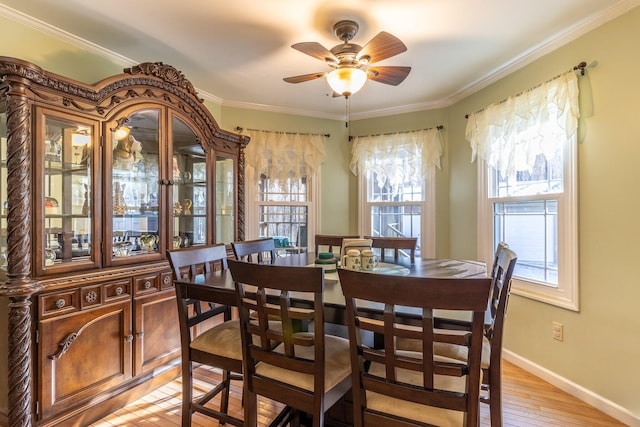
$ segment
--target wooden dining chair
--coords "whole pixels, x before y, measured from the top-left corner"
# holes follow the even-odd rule
[[[481,364],[483,372],[482,379],[482,388],[485,393],[480,398],[481,402],[489,404],[491,423],[492,427],[502,427],[502,351],[504,324],[510,291],[512,276],[517,260],[517,255],[506,243],[502,242],[497,245],[490,275],[492,286],[487,309],[489,322],[485,326]],[[466,348],[446,343],[438,343],[434,348],[434,352],[444,357],[460,360],[466,358]],[[436,318],[436,322],[439,328],[462,329],[470,329],[470,324],[466,322],[441,318]],[[406,350],[418,350],[419,342],[401,339],[396,341],[397,349]]]
[[[213,246],[198,246],[186,249],[166,251],[174,276],[179,317],[181,341],[182,395],[182,427],[191,426],[193,412],[197,412],[235,426],[242,426],[244,421],[228,414],[230,380],[242,380],[242,351],[239,324],[239,320],[231,320],[230,306],[217,304],[206,286],[191,287],[188,289],[177,281],[193,281],[199,275],[214,271],[227,269],[227,255],[225,245],[221,244]],[[202,364],[222,369],[222,381],[216,386],[199,397],[194,398],[193,387],[193,364]],[[220,410],[215,410],[208,402],[220,393]]]
[[[517,262],[517,254],[505,245],[498,247],[499,253],[492,271],[492,289],[488,309],[490,313],[491,321],[485,328],[485,337],[490,345],[488,365],[483,364],[483,388],[488,393],[488,397],[482,397],[481,401],[490,405],[491,426],[496,427],[502,427],[502,353],[504,325],[510,293],[513,272]]]
[[[233,242],[231,243],[236,260],[241,260],[249,262],[261,263],[265,263],[265,262],[273,264],[277,256],[274,238],[263,238],[254,240]]]
[[[314,242],[315,244],[315,252],[317,255],[321,251],[325,251],[333,253],[337,256],[341,256],[343,239],[354,239],[360,237],[356,235],[354,236],[346,235],[348,236],[334,235],[322,235],[316,234]]]
[[[341,269],[339,275],[346,304],[346,316],[351,347],[351,362],[353,374],[353,406],[354,426],[405,426],[416,425],[479,426],[480,361],[482,349],[484,318],[491,285],[490,278],[427,278],[373,274]],[[433,323],[433,312],[438,309],[472,311],[471,331],[438,331]],[[432,351],[435,342],[448,342],[467,348],[467,358],[461,361],[438,356]],[[405,351],[396,349],[395,340],[400,337],[420,341],[422,351]],[[366,332],[382,336],[383,345],[379,348],[366,347],[362,338]],[[400,306],[405,313],[409,307],[416,310],[410,321],[395,312]],[[378,314],[361,308],[365,305],[370,306],[379,304],[384,313]]]
[[[324,413],[351,388],[349,345],[346,339],[325,334],[323,302],[324,278],[322,268],[254,264],[229,259],[229,266],[237,290],[244,360],[245,384],[245,422],[247,426],[257,426],[257,394],[287,405],[271,425],[282,425],[287,422],[298,425],[301,413],[309,414],[315,427],[324,427]],[[303,307],[293,307],[294,296],[306,295],[307,306]],[[300,326],[307,323],[313,324],[312,332],[307,332]]]
[[[379,259],[381,262],[385,262],[386,254],[387,250],[392,250],[394,262],[398,262],[401,255],[410,258],[411,263],[415,263],[415,254],[417,242],[417,237],[370,237],[372,240],[372,248],[380,250]]]

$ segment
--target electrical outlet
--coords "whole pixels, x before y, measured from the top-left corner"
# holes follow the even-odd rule
[[[553,321],[552,324],[552,337],[557,340],[559,341],[563,341],[563,324],[555,321]]]

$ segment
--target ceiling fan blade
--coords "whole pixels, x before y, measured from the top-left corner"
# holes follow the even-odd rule
[[[316,72],[318,73],[313,73],[309,74],[294,76],[284,78],[283,80],[290,83],[299,83],[308,81],[324,77],[326,76],[327,72]]]
[[[336,62],[338,61],[334,54],[320,44],[316,42],[303,42],[292,45],[291,47],[301,52],[318,59],[327,62]]]
[[[389,33],[383,31],[378,34],[365,45],[360,51],[357,56],[356,60],[364,59],[365,55],[369,57],[368,63],[374,63],[396,55],[407,50],[406,45],[399,39]]]
[[[368,79],[382,83],[396,86],[403,82],[411,70],[411,67],[401,66],[380,66],[376,67],[370,67],[366,70]]]

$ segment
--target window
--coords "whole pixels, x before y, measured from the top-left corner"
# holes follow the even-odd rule
[[[578,310],[577,258],[577,146],[578,91],[576,74],[570,71],[530,91],[489,107],[469,117],[467,136],[475,153],[482,157],[479,169],[479,252],[488,263],[498,242],[505,241],[519,255],[511,289],[515,293],[573,310]]]
[[[356,137],[353,143],[351,168],[353,172],[359,171],[361,194],[367,196],[360,199],[360,234],[365,235],[392,237],[418,237],[416,256],[426,256],[431,257],[435,255],[435,191],[434,168],[438,166],[442,150],[441,134],[437,128],[420,131],[362,137]]]
[[[309,194],[306,177],[295,179],[289,179],[283,183],[277,181],[273,181],[262,175],[258,185],[258,216],[259,237],[273,237],[279,252],[298,251],[303,252],[307,250],[308,242],[308,229],[310,213],[314,206],[309,202]]]
[[[315,233],[316,214],[319,210],[318,202],[320,165],[324,158],[325,136],[264,131],[248,131],[251,141],[246,150],[247,168],[247,193],[246,225],[247,239],[266,237],[274,238],[279,255],[284,255],[308,250],[308,243]]]

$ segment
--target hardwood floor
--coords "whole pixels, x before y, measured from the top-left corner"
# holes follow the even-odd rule
[[[504,427],[554,427],[603,426],[612,427],[625,425],[535,376],[505,361],[503,372],[504,403],[503,411]],[[111,415],[91,425],[90,427],[139,426],[162,427],[181,426],[181,380],[175,380]],[[266,400],[259,400],[260,425],[266,425],[280,409],[282,405]],[[241,383],[232,386],[230,408],[234,414],[242,417],[241,398]],[[194,383],[203,386],[210,378],[219,379],[219,372],[198,368]],[[215,421],[195,413],[192,426],[200,427],[218,425]],[[481,403],[481,426],[490,427],[488,406]]]

